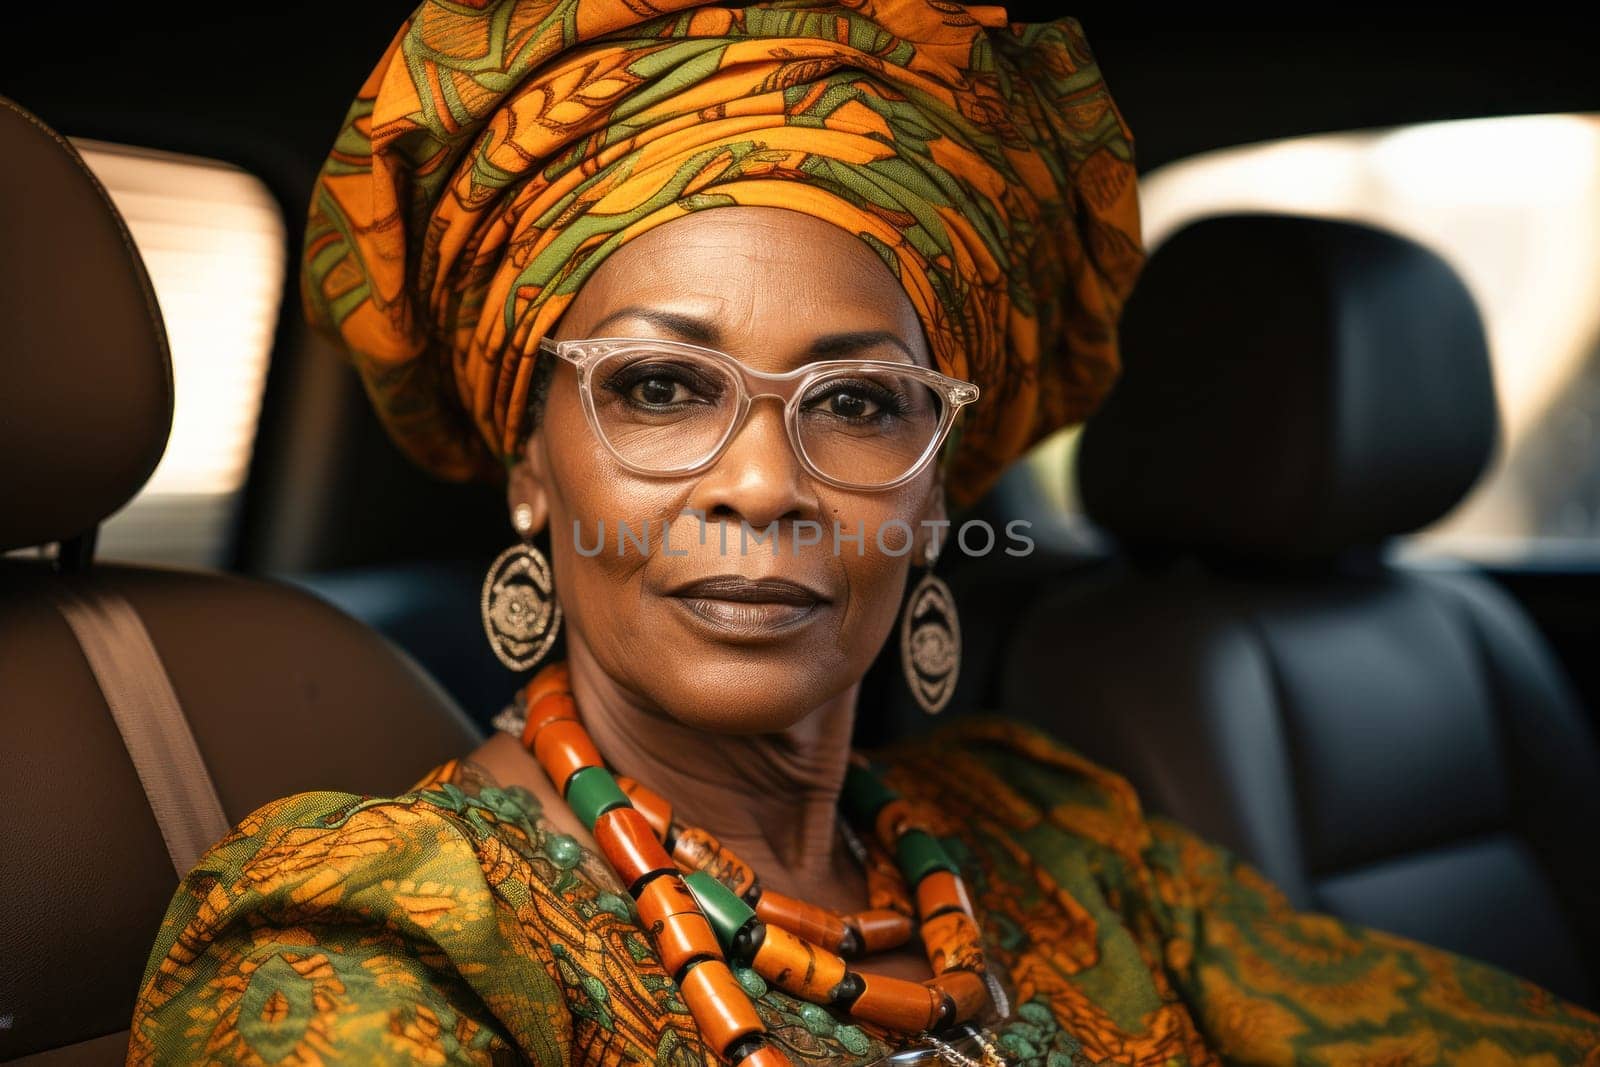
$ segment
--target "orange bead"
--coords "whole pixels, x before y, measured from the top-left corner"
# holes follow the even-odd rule
[[[770,890],[763,890],[755,905],[757,918],[771,926],[777,926],[800,938],[831,951],[837,951],[845,942],[850,931],[843,918],[828,910]]]
[[[570,695],[570,677],[567,665],[563,662],[551,664],[538,672],[523,689],[520,695],[524,707],[531,710],[544,696],[553,693],[561,693]]]
[[[556,719],[547,721],[534,737],[534,754],[557,789],[563,792],[572,775],[586,767],[603,766],[603,759],[580,723],[574,720]]]
[[[893,859],[874,841],[867,845],[868,854],[866,872],[869,908],[876,910],[889,909],[911,917],[915,912],[904,879]]]
[[[630,778],[623,776],[616,776],[617,784],[636,809],[640,810],[649,822],[658,839],[665,840],[671,828],[673,809],[671,803],[658,793]]]
[[[892,849],[898,837],[908,829],[920,826],[911,803],[903,798],[898,798],[884,805],[875,817],[875,827],[879,841],[887,848]]]
[[[990,997],[987,985],[979,975],[970,971],[953,971],[934,977],[927,985],[949,999],[954,1006],[954,1016],[945,1022],[952,1023],[965,1022],[975,1017],[989,1001]]]
[[[553,691],[542,696],[535,702],[529,705],[527,717],[521,739],[524,747],[532,752],[536,737],[545,726],[555,721],[567,720],[578,722],[579,718],[575,704],[569,694]]]
[[[932,1028],[937,1023],[944,994],[919,983],[882,975],[857,972],[864,986],[863,992],[849,1007],[850,1014],[872,1024],[903,1033],[913,1033]]]
[[[973,914],[971,903],[962,880],[950,871],[936,870],[925,876],[916,888],[917,914],[924,919],[951,908],[956,908],[970,916]]]
[[[909,916],[888,909],[872,909],[848,917],[859,938],[863,954],[869,954],[884,951],[904,945],[911,937],[915,924]]]
[[[720,1056],[738,1039],[750,1034],[764,1032],[764,1027],[749,998],[726,964],[720,960],[707,960],[692,967],[679,983],[681,992],[705,1040]]]
[[[780,1050],[773,1045],[767,1044],[739,1061],[736,1067],[792,1067],[792,1061]]]
[[[680,876],[667,875],[651,880],[641,889],[636,899],[636,905],[642,925],[648,929],[655,923],[673,915],[682,914],[698,914],[698,906],[693,895]]]
[[[595,821],[593,833],[602,853],[618,876],[631,892],[647,875],[659,871],[675,871],[671,858],[654,835],[645,817],[632,807],[618,807],[602,813]]]
[[[955,969],[981,972],[984,967],[984,959],[979,932],[975,923],[965,912],[950,911],[922,923],[920,932],[930,966],[936,975]]]
[[[706,872],[742,897],[754,886],[756,879],[754,871],[710,834],[698,828],[680,828],[674,843],[673,856],[681,865]]]
[[[832,999],[832,992],[847,972],[845,961],[835,954],[819,948],[774,925],[767,925],[764,939],[753,960],[754,969],[766,980],[794,995],[814,1003],[829,1003]]]
[[[721,957],[721,950],[714,931],[704,917],[697,913],[682,913],[667,917],[657,925],[650,928],[662,964],[669,974],[677,975],[685,965],[696,959],[715,959]]]
[[[636,902],[642,925],[649,934],[668,973],[676,976],[686,964],[697,958],[721,958],[722,953],[714,932],[699,910],[694,897],[680,877],[665,874],[648,882],[640,892]]]

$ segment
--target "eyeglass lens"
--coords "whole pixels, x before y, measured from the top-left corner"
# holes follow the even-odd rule
[[[739,415],[739,382],[731,368],[713,357],[632,347],[603,356],[592,369],[591,392],[599,428],[607,443],[628,463],[640,469],[664,472],[689,469],[706,460],[723,442]],[[889,370],[839,369],[809,382],[797,402],[796,431],[804,456],[822,475],[843,483],[864,486],[885,485],[900,479],[920,460],[941,428],[944,398],[916,376]]]

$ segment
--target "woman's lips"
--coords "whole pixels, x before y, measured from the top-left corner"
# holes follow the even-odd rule
[[[668,593],[695,619],[726,636],[749,639],[777,637],[803,625],[817,614],[821,607],[830,602],[826,596],[799,583],[779,578],[754,579],[725,575],[701,579],[674,588]]]

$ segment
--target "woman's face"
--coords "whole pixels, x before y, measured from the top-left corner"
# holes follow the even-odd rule
[[[739,734],[783,731],[861,679],[895,622],[910,564],[921,556],[926,521],[943,519],[942,492],[933,463],[908,483],[886,491],[840,490],[810,476],[792,450],[780,400],[760,399],[716,463],[692,476],[644,476],[630,472],[597,440],[582,408],[576,368],[562,360],[554,371],[540,422],[510,480],[510,505],[529,502],[550,527],[556,587],[567,621],[568,642],[582,645],[609,677],[642,705],[698,728]],[[787,372],[820,359],[864,358],[930,365],[921,326],[906,295],[882,261],[858,238],[809,216],[774,208],[730,207],[698,212],[653,229],[612,254],[585,283],[564,316],[556,339],[627,337],[670,339],[721,350],[760,372]],[[649,551],[617,538],[620,522],[650,535]],[[762,533],[776,522],[776,543],[741,542],[741,525]],[[865,530],[861,542],[833,538],[835,522],[845,535]],[[671,551],[664,551],[659,531],[672,522]],[[905,552],[905,529],[917,530],[917,548]],[[706,516],[704,544],[692,512]],[[879,339],[841,344],[844,334]]]

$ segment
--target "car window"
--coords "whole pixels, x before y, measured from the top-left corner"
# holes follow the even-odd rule
[[[1275,211],[1355,220],[1383,227],[1433,248],[1460,272],[1485,317],[1501,414],[1502,440],[1498,455],[1477,488],[1452,514],[1408,540],[1413,554],[1441,553],[1492,562],[1560,556],[1600,557],[1600,239],[1600,115],[1560,114],[1457,121],[1295,138],[1204,153],[1157,168],[1141,178],[1141,196],[1146,242],[1151,250],[1184,225],[1210,215],[1244,211]],[[1071,431],[1047,442],[1029,460],[1041,491],[1066,513],[1077,509],[1071,484],[1062,480],[1077,435]]]
[[[175,382],[175,409],[171,435],[162,461],[140,495],[101,527],[98,553],[103,557],[214,566],[224,562],[254,439],[271,346],[278,318],[286,266],[286,230],[279,205],[261,180],[236,167],[208,159],[76,139],[73,143],[121,212],[147,268],[169,335]]]

